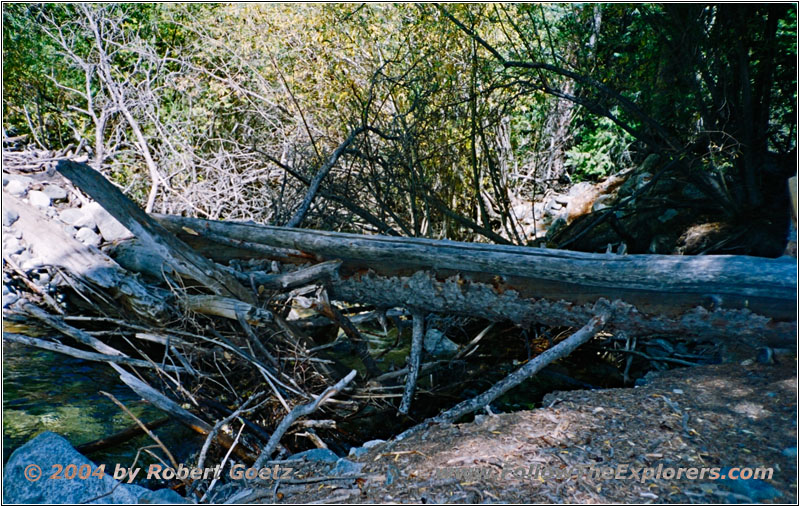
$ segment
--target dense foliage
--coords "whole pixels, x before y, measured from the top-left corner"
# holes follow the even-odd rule
[[[290,220],[313,177],[347,138],[310,212],[306,225],[394,234],[523,243],[531,239],[513,210],[559,182],[596,179],[642,162],[652,152],[681,166],[725,215],[749,216],[769,199],[775,182],[794,173],[796,126],[796,6],[791,4],[686,5],[682,4],[449,4],[201,5],[135,4],[96,5],[3,4],[3,126],[5,136],[28,134],[28,141],[47,148],[74,146],[151,209],[217,218],[244,218],[280,225]]]

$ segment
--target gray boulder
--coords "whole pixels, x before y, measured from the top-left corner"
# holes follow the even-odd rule
[[[101,237],[92,230],[86,227],[83,227],[77,231],[75,237],[84,244],[88,246],[99,246],[101,242]]]
[[[24,196],[27,191],[28,185],[18,180],[14,179],[5,184],[4,190],[10,194],[20,197]]]
[[[13,181],[15,181],[22,185],[26,188],[33,183],[33,179],[30,177],[18,174],[3,173],[3,186],[5,187]]]
[[[459,346],[448,338],[440,331],[434,328],[429,328],[424,336],[423,347],[427,353],[434,357],[449,357],[457,353]]]
[[[59,219],[66,224],[71,225],[77,228],[86,227],[90,229],[95,229],[96,224],[91,212],[84,208],[70,208],[62,210],[59,214]]]
[[[106,470],[102,478],[90,475],[87,479],[50,479],[55,464],[75,464],[79,469],[83,465],[89,465],[92,471],[96,470],[97,466],[75,450],[66,439],[52,432],[44,432],[33,439],[12,453],[3,471],[3,503],[26,504],[80,504],[84,503],[103,504],[107,503],[124,504],[137,503],[139,497],[149,491],[139,486],[126,484],[119,485],[112,477],[113,470]],[[30,477],[32,465],[39,467],[41,474],[36,481],[26,479],[26,466]]]
[[[12,225],[19,218],[19,214],[15,210],[3,208],[2,211],[2,224],[7,227]]]
[[[67,199],[67,191],[63,188],[56,185],[49,184],[44,186],[43,191],[51,200],[56,201],[62,201]]]
[[[93,218],[102,236],[106,241],[111,242],[132,237],[132,233],[120,223],[96,202],[93,202],[85,207]]]
[[[341,458],[337,460],[335,465],[328,473],[332,476],[345,476],[354,475],[360,473],[365,464],[361,463],[356,463],[346,459],[347,458]]]
[[[33,190],[28,193],[28,198],[31,205],[43,208],[49,207],[51,203],[50,197],[46,193],[37,190]]]
[[[190,503],[190,502],[171,489],[167,488],[163,488],[155,491],[148,491],[141,495],[138,500],[139,504],[181,504]]]
[[[287,459],[292,460],[298,460],[303,459],[307,461],[313,461],[335,463],[340,459],[338,455],[327,449],[312,449],[292,455]]]

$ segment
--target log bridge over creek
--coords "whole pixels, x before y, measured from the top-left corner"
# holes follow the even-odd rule
[[[258,369],[288,412],[259,454],[256,464],[265,463],[279,447],[280,438],[296,419],[311,413],[355,378],[355,370],[315,398],[299,390],[250,328],[270,321],[284,328],[287,323],[265,304],[261,287],[280,292],[315,283],[326,288],[314,308],[337,323],[354,343],[370,377],[375,377],[375,367],[355,326],[330,301],[367,304],[378,309],[405,308],[413,317],[412,344],[399,413],[408,413],[420,365],[426,313],[456,314],[517,323],[524,327],[536,323],[580,328],[573,334],[527,362],[482,394],[396,436],[397,440],[434,422],[450,422],[484,406],[555,360],[564,357],[604,329],[636,336],[666,335],[780,347],[794,347],[796,334],[797,260],[789,258],[771,259],[740,256],[684,256],[592,254],[559,250],[424,239],[347,234],[145,213],[95,170],[86,165],[62,159],[56,169],[96,201],[134,234],[135,239],[117,243],[110,249],[113,259],[93,247],[86,247],[37,215],[35,210],[12,198],[8,204],[21,209],[20,224],[27,230],[26,241],[49,262],[107,292],[130,313],[157,326],[175,321],[173,292],[128,276],[130,271],[181,280],[194,289],[180,291],[178,308],[235,320],[268,364],[230,342],[223,345]],[[28,305],[23,310],[97,351],[120,372],[121,379],[144,397],[188,425],[214,436],[210,426],[121,369],[142,364],[66,323]],[[272,259],[301,266],[295,270],[278,274],[246,269],[232,259]],[[5,338],[38,346],[53,345],[10,333]],[[298,401],[291,410],[283,397],[292,393]],[[153,333],[140,333],[143,339],[157,340]]]

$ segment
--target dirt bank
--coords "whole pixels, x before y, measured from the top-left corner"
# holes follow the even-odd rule
[[[283,485],[260,501],[311,502],[325,499],[342,502],[432,502],[677,503],[740,502],[797,503],[796,455],[797,372],[795,358],[783,358],[779,365],[729,364],[678,369],[651,374],[645,385],[631,389],[559,392],[548,395],[543,409],[493,416],[479,416],[475,422],[436,428],[393,445],[384,444],[355,460],[364,464],[361,479]],[[577,478],[544,480],[513,476],[514,472],[530,469],[531,464],[560,470],[581,465],[647,467],[773,467],[773,477],[766,480],[649,480]],[[487,471],[483,478],[445,478],[446,472],[457,468]]]

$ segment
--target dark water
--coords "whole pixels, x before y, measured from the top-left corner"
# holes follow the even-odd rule
[[[132,426],[136,423],[104,395],[98,394],[101,390],[111,393],[142,421],[147,422],[162,418],[164,414],[143,401],[119,380],[114,370],[104,363],[90,362],[14,343],[3,342],[3,464],[7,461],[12,451],[40,433],[50,431],[60,434],[75,446],[108,436]],[[141,436],[106,451],[90,454],[89,458],[99,464],[104,463],[112,467],[117,463],[129,466],[140,447],[154,443],[146,436]],[[196,438],[194,434],[175,423],[170,423],[154,431],[176,457]],[[150,463],[153,459],[145,454],[139,462]]]

